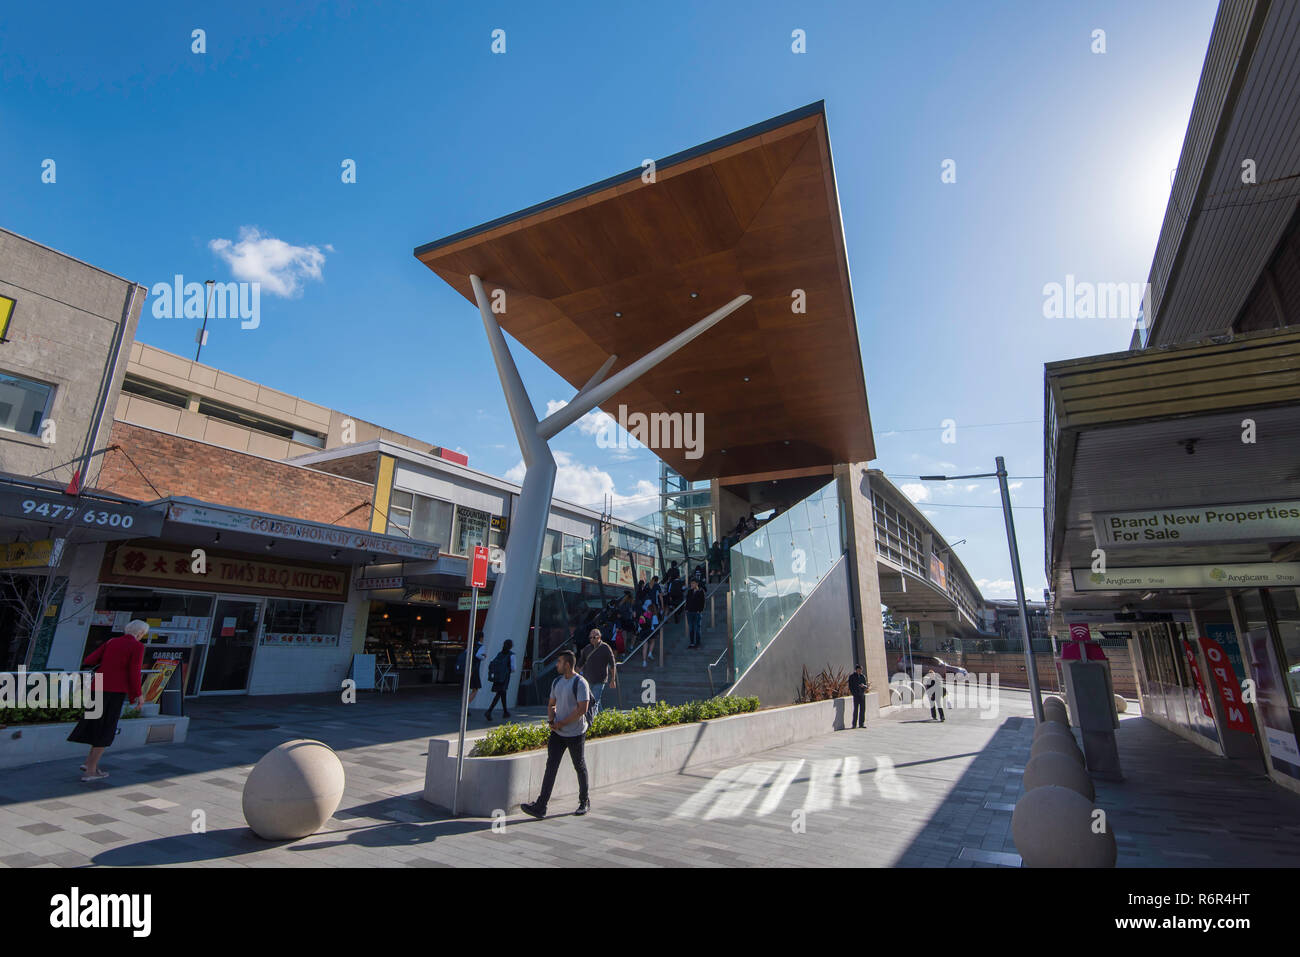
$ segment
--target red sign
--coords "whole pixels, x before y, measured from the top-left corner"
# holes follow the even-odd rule
[[[487,575],[489,563],[489,547],[479,545],[474,547],[469,569],[468,584],[474,588],[485,588],[487,583]]]
[[[1214,678],[1228,727],[1235,730],[1253,734],[1254,730],[1249,711],[1241,700],[1238,683],[1230,662],[1220,644],[1212,638],[1201,636],[1198,640],[1209,664],[1210,671]]]
[[[1091,638],[1090,628],[1088,624],[1084,623],[1071,623],[1069,626],[1069,632],[1070,640],[1077,641],[1089,641]]]
[[[1183,638],[1184,652],[1200,697],[1203,711],[1206,716],[1213,718],[1213,714],[1209,702],[1194,651],[1190,642]]]

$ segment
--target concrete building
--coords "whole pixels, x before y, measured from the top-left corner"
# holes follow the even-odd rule
[[[0,566],[0,665],[20,659],[34,631],[45,646],[52,639],[52,626],[43,610],[58,597],[57,569],[64,556],[65,538],[49,523],[51,502],[41,497],[42,490],[61,489],[99,464],[92,454],[105,446],[112,423],[112,401],[124,373],[127,346],[131,343],[146,293],[140,286],[6,230],[0,229],[0,473],[8,486],[0,498],[0,538],[5,544]],[[82,539],[100,534],[81,523],[72,526]]]

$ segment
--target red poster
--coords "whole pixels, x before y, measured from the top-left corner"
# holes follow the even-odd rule
[[[1183,638],[1184,652],[1193,676],[1201,701],[1203,711],[1206,716],[1213,718],[1213,715],[1194,651],[1190,642]]]
[[[1207,659],[1222,704],[1228,727],[1235,730],[1253,734],[1254,730],[1249,710],[1241,699],[1239,681],[1224,650],[1216,640],[1202,635],[1198,640]]]

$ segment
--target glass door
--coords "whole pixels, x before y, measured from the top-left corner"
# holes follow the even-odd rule
[[[247,687],[255,644],[258,636],[262,602],[219,598],[215,603],[211,630],[199,693],[243,693]]]

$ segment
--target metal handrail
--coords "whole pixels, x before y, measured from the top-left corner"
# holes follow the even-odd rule
[[[656,632],[662,632],[669,622],[669,618],[680,610],[684,609],[686,603],[684,599],[680,604],[665,612],[659,625],[639,643],[626,653],[626,657],[621,661],[616,662],[616,668],[625,665],[632,660],[636,652],[654,638]],[[706,591],[706,599],[718,591],[729,581],[729,575],[714,585],[713,589]],[[618,693],[619,706],[621,710],[621,694],[622,684],[620,681],[615,688]],[[663,644],[660,647],[661,657],[663,652]],[[661,635],[659,640],[664,641],[665,637]]]
[[[716,697],[715,687],[713,681],[713,669],[718,666],[731,651],[731,647],[729,643],[723,650],[722,654],[712,663],[707,666],[706,671],[710,687],[710,697]]]

